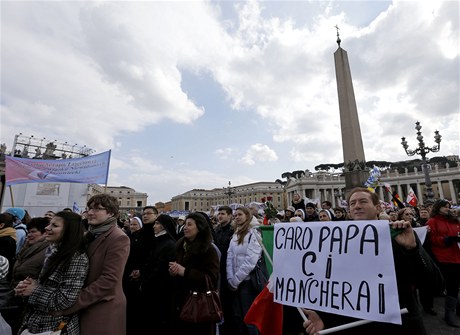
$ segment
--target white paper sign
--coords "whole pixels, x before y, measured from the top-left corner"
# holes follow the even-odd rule
[[[387,221],[332,221],[327,222],[301,222],[279,223],[274,226],[273,262],[274,300],[280,304],[306,308],[369,320],[401,324],[401,318],[394,266],[389,225]]]

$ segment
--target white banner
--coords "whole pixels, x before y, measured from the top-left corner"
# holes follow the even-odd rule
[[[281,304],[300,307],[369,320],[401,324],[401,318],[392,250],[389,221],[331,221],[333,222],[279,223],[274,226],[273,262],[274,300]]]

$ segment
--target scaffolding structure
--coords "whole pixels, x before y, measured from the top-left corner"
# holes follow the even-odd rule
[[[38,138],[33,135],[27,136],[20,133],[15,135],[12,149],[10,155],[16,157],[38,159],[63,159],[80,158],[88,156],[95,152],[93,149],[86,147],[86,145],[71,144],[66,141],[64,142],[56,140],[51,140],[44,138]]]

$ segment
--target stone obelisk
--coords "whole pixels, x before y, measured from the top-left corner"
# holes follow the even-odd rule
[[[344,167],[345,185],[346,191],[358,186],[363,186],[369,176],[369,172],[365,165],[365,158],[363,145],[360,128],[358,115],[348,57],[346,51],[340,47],[340,41],[337,25],[337,42],[339,47],[334,54],[335,65],[338,95],[341,125],[342,140],[344,161]]]

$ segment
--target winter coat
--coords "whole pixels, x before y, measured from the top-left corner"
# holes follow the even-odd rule
[[[24,246],[16,257],[16,261],[14,265],[12,276],[12,281],[11,285],[14,289],[20,281],[28,277],[35,279],[37,279],[40,272],[42,268],[45,257],[45,252],[50,242],[43,240],[29,246]]]
[[[130,242],[128,236],[114,224],[110,229],[99,236],[89,244],[87,251],[90,261],[90,266],[85,286],[80,293],[76,302],[71,308],[65,310],[65,314],[80,312],[81,335],[125,335],[126,331],[126,301],[122,286],[122,278],[124,269],[129,253]]]
[[[255,267],[262,253],[262,248],[255,235],[257,234],[261,240],[260,233],[252,227],[245,236],[242,244],[238,246],[238,237],[235,232],[230,243],[227,255],[227,280],[229,285],[236,289],[243,280],[249,280],[249,274]]]
[[[221,285],[227,285],[227,277],[226,266],[227,254],[230,243],[234,233],[234,229],[229,222],[227,225],[223,226],[219,225],[216,229],[216,237],[214,242],[216,246],[217,246],[221,253],[220,264],[220,275]]]
[[[144,333],[151,331],[152,323],[155,324],[155,334],[161,335],[170,333],[173,310],[172,300],[173,294],[173,279],[169,273],[169,263],[175,260],[176,241],[169,235],[165,234],[155,238],[155,246],[149,259],[146,266],[141,269],[141,293],[142,305],[146,313],[145,318],[148,318],[149,322],[142,325]]]
[[[215,333],[215,323],[190,323],[182,322],[179,318],[180,311],[190,291],[206,292],[206,276],[207,274],[214,288],[217,287],[217,281],[219,274],[219,260],[216,250],[211,243],[202,244],[197,248],[193,248],[194,252],[184,250],[184,246],[185,238],[183,237],[176,243],[176,262],[185,267],[185,272],[183,277],[179,276],[174,276],[174,296],[173,300],[175,317],[175,330],[170,333],[176,335],[183,334],[206,335]]]
[[[69,320],[61,335],[80,335],[78,314],[76,313],[66,316],[53,316],[50,312],[65,310],[74,304],[84,284],[88,269],[88,258],[86,254],[75,253],[67,269],[63,270],[62,266],[57,268],[49,277],[39,282],[38,286],[28,298],[27,307],[26,309],[27,313],[24,318],[19,333],[20,333],[26,328],[33,333],[37,333],[54,330],[63,320]]]
[[[455,218],[449,218],[444,215],[436,215],[428,220],[427,224],[430,226],[431,231],[429,235],[431,243],[431,250],[439,263],[451,263],[460,264],[460,248],[457,242],[454,241],[450,242],[445,239],[448,236],[459,236],[460,232],[460,222]]]

